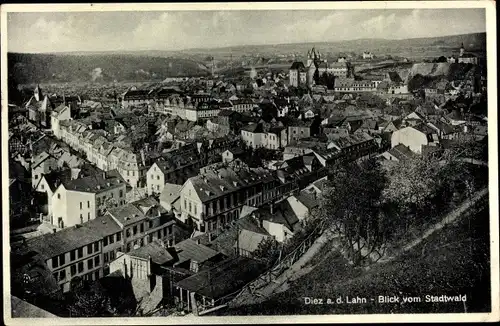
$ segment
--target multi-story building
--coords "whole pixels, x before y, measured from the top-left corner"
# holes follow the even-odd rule
[[[52,130],[55,137],[59,139],[61,138],[60,128],[59,123],[62,121],[71,119],[71,110],[70,106],[69,106],[64,103],[63,103],[52,111],[51,114],[51,130]]]
[[[239,99],[235,100],[231,100],[233,110],[240,113],[252,111],[255,106],[255,103],[250,99]]]
[[[47,174],[57,169],[57,159],[45,151],[34,157],[31,166],[32,183],[32,187],[35,188],[41,180],[42,174]]]
[[[239,165],[237,160],[233,166],[217,168],[207,167],[198,176],[188,179],[181,189],[180,200],[182,215],[186,216],[188,220],[192,220],[197,229],[202,232],[219,232],[227,224],[239,218],[239,210],[243,205],[258,206],[276,199],[282,194],[281,184],[274,174],[262,168],[253,169]]]
[[[330,64],[330,65],[326,70],[326,72],[340,78],[345,78],[349,77],[349,68],[347,63],[345,62],[335,62]]]
[[[68,227],[83,223],[94,219],[98,216],[104,214],[105,210],[117,205],[125,205],[126,184],[120,178],[95,175],[72,180],[61,183],[57,188],[52,197],[52,213],[51,224],[55,225],[60,228]]]
[[[146,174],[147,192],[149,195],[156,194],[160,194],[163,190],[164,185],[167,183],[182,185],[189,178],[198,174],[200,167],[202,167],[202,162],[201,157],[197,155],[194,151],[181,151],[177,150],[167,157],[163,157],[157,160],[148,170]]]
[[[148,197],[147,198],[136,201],[123,206],[109,209],[106,215],[109,216],[118,224],[122,231],[121,237],[123,240],[120,250],[123,252],[127,252],[157,240],[161,241],[168,246],[173,246],[176,240],[175,219],[172,214],[168,214],[162,206],[154,198]]]
[[[288,144],[290,144],[302,139],[311,137],[311,128],[312,122],[310,121],[305,122],[303,121],[293,121],[288,127]]]
[[[422,146],[429,146],[437,145],[439,142],[437,131],[428,126],[424,122],[416,125],[403,128],[397,130],[392,133],[391,142],[391,147],[393,148],[400,144],[402,144],[407,147],[413,152],[418,154],[422,153]]]
[[[26,242],[26,250],[33,252],[40,257],[52,274],[53,277],[59,286],[62,292],[67,292],[71,290],[71,280],[76,277],[80,277],[84,280],[96,280],[100,278],[104,275],[104,267],[106,263],[103,258],[103,252],[108,253],[108,258],[110,250],[103,245],[103,239],[113,237],[117,242],[121,242],[121,237],[117,236],[121,231],[117,224],[111,219],[104,217],[99,218],[81,225],[74,226],[55,233],[46,234],[39,237],[32,238]]]
[[[287,131],[286,127],[274,126],[269,127],[265,127],[260,123],[253,123],[241,128],[241,136],[244,143],[248,146],[252,148],[257,148],[278,149],[286,146],[287,142]]]
[[[359,81],[352,78],[338,78],[335,80],[334,91],[337,92],[375,92],[377,89],[377,83],[371,80],[361,80]]]
[[[200,102],[196,106],[186,109],[186,119],[190,121],[206,120],[207,119],[218,116],[220,109],[219,105],[215,102]]]
[[[290,68],[289,71],[289,82],[291,86],[297,87],[300,85],[306,85],[307,81],[307,70],[303,63],[301,62],[294,62]]]

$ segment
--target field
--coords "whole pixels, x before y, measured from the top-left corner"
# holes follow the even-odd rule
[[[323,252],[319,264],[309,273],[292,284],[289,290],[275,295],[268,300],[260,304],[219,311],[219,315],[251,315],[326,314],[379,313],[437,313],[486,312],[491,309],[490,297],[484,294],[490,293],[489,230],[489,214],[487,208],[469,217],[461,219],[455,224],[450,225],[435,233],[411,250],[391,262],[375,265],[370,270],[354,267],[346,262],[342,256],[334,251],[327,253]],[[451,296],[466,295],[466,302],[425,302],[426,295],[437,296],[446,295]],[[305,297],[320,298],[331,298],[335,300],[340,297],[345,301],[341,304],[321,305],[305,304]],[[398,296],[401,303],[377,304],[378,296]],[[352,298],[358,297],[367,299],[367,303],[355,304],[345,303],[347,297]],[[402,303],[403,297],[420,297],[421,303]]]

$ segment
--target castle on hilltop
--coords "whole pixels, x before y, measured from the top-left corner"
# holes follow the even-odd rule
[[[290,85],[295,87],[302,86],[313,86],[318,78],[318,76],[321,76],[325,73],[332,75],[336,77],[345,78],[349,77],[349,68],[348,63],[344,60],[339,60],[338,62],[328,63],[327,59],[323,58],[320,52],[313,48],[307,52],[307,58],[306,65],[300,61],[293,62],[289,70],[289,81]]]

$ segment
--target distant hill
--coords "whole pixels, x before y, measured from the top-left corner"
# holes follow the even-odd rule
[[[458,49],[462,42],[468,50],[481,51],[485,51],[486,47],[486,33],[474,33],[468,34],[445,36],[426,38],[415,38],[398,40],[380,39],[363,39],[333,42],[315,42],[284,44],[266,45],[254,45],[234,46],[221,48],[201,49],[191,49],[177,52],[191,54],[198,54],[202,53],[209,54],[217,54],[224,55],[229,53],[236,54],[253,54],[258,53],[262,55],[273,53],[307,52],[310,48],[314,46],[321,51],[346,52],[355,52],[370,51],[376,54],[385,54],[397,51],[402,48],[420,48],[425,47],[434,48],[439,47],[443,48]]]
[[[191,49],[179,51],[146,50],[142,51],[76,52],[45,54],[30,54],[8,53],[9,76],[18,83],[94,81],[159,81],[169,77],[190,75],[195,76],[206,75],[210,69],[206,66],[211,63],[206,59],[212,56],[218,59],[227,58],[224,62],[217,64],[217,71],[238,68],[241,64],[241,57],[259,54],[260,59],[254,58],[246,64],[253,66],[280,64],[273,61],[276,54],[306,53],[314,45],[321,53],[330,54],[349,53],[360,54],[364,51],[370,51],[376,55],[389,55],[413,58],[435,57],[456,53],[463,42],[468,51],[484,54],[486,46],[486,33],[475,33],[473,34],[457,35],[427,38],[418,38],[399,40],[375,39],[362,39],[346,41],[265,45],[250,45],[208,49]],[[229,57],[235,59],[227,61]]]
[[[115,80],[119,81],[162,80],[167,77],[184,76],[201,76],[207,74],[207,67],[195,61],[180,58],[147,56],[143,55],[115,54],[32,54],[8,53],[8,75],[18,84],[42,82],[78,82],[93,81],[110,82]]]

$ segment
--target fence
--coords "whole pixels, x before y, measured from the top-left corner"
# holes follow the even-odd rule
[[[284,272],[300,259],[305,252],[309,249],[319,236],[323,233],[326,222],[321,222],[318,226],[317,225],[306,238],[291,252],[284,257],[279,259],[273,266],[254,280],[246,284],[242,288],[215,301],[213,306],[209,307],[211,311],[220,306],[234,305],[236,301],[248,296],[260,296],[258,290],[264,287],[275,280]],[[203,314],[202,310],[199,314]]]

